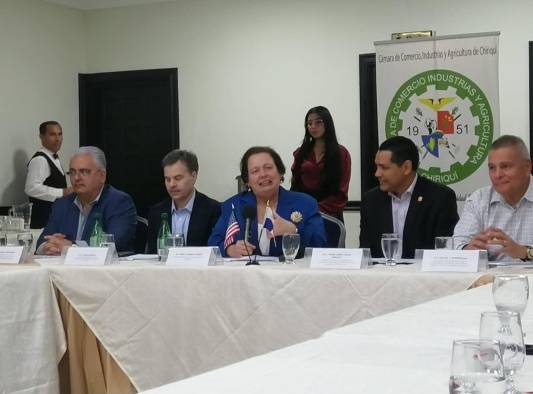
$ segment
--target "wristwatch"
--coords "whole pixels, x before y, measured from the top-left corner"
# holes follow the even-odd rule
[[[533,260],[533,247],[529,246],[527,246],[526,259],[526,260],[531,261]]]

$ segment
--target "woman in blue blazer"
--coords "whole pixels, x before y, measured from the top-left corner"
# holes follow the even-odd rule
[[[221,215],[218,220],[208,241],[210,246],[218,246],[224,256],[235,257],[241,257],[250,254],[277,256],[282,255],[282,235],[288,233],[300,233],[300,256],[306,247],[323,247],[327,244],[323,221],[319,213],[317,201],[313,198],[305,194],[286,190],[280,186],[285,172],[285,167],[279,155],[270,147],[251,147],[242,157],[240,166],[242,179],[251,190],[235,195],[223,203]],[[245,211],[252,212],[249,229],[248,242],[244,241],[246,228]],[[271,217],[272,225],[263,227],[265,216]]]

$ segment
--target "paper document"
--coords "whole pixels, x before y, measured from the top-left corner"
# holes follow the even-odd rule
[[[252,261],[254,260],[259,262],[264,261],[268,261],[279,262],[279,257],[273,256],[266,256],[252,255],[251,257]],[[236,258],[224,258],[224,262],[239,261],[245,261],[245,262],[249,261],[249,257],[247,256],[242,256],[244,257]]]
[[[159,258],[157,254],[137,254],[133,255],[125,257],[125,260],[129,261],[140,260],[158,260],[158,258]]]

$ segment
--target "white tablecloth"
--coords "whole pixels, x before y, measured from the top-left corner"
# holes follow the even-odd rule
[[[144,390],[191,376],[306,340],[318,337],[328,330],[457,292],[466,289],[479,274],[442,274],[417,272],[413,266],[379,267],[358,271],[315,271],[296,266],[212,267],[205,269],[191,269],[151,266],[140,266],[75,267],[55,266],[50,268],[53,281],[139,390]]]
[[[59,393],[58,364],[66,348],[64,333],[56,299],[50,280],[48,271],[37,266],[25,265],[0,265],[0,393]]]
[[[448,393],[448,382],[450,367],[452,342],[454,338],[474,338],[478,336],[479,319],[481,311],[494,310],[490,285],[471,290],[331,331],[320,338],[277,351],[146,392],[146,394],[197,393],[237,394],[266,393],[303,394],[315,393],[346,394],[350,393],[383,394],[393,393],[426,394]],[[526,391],[533,391],[533,359],[528,356],[525,364],[516,377],[517,388]],[[531,301],[524,322],[528,337],[533,335],[533,306]]]

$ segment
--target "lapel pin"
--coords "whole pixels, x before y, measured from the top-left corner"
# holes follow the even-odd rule
[[[417,200],[418,202],[422,202],[423,201],[423,197],[422,196],[418,196]]]

